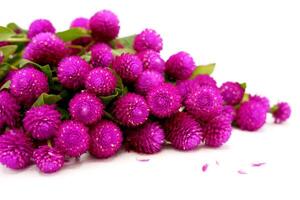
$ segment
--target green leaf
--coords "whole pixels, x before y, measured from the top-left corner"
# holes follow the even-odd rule
[[[119,96],[119,93],[120,89],[115,89],[115,90],[114,94],[113,94],[109,96],[101,96],[99,97],[105,105],[107,105],[113,100]]]
[[[110,42],[110,45],[115,49],[122,48],[126,48],[133,49],[133,43],[136,36],[136,34],[132,35],[126,37],[120,38],[115,39]]]
[[[62,40],[66,42],[74,40],[79,38],[82,37],[90,36],[90,35],[86,29],[78,28],[71,28],[71,29],[64,31],[56,33],[56,35],[62,39]]]
[[[201,65],[197,67],[196,68],[193,72],[192,76],[191,77],[191,78],[195,78],[198,75],[202,75],[204,74],[209,75],[213,73],[214,69],[216,64],[214,63],[210,63],[212,64],[205,65]]]
[[[52,94],[42,93],[39,97],[35,102],[33,105],[35,107],[40,106],[45,104],[52,105],[50,104],[54,104],[56,103],[62,99],[60,95],[56,95]]]
[[[135,50],[128,48],[123,48],[119,49],[112,49],[112,54],[115,56],[119,56],[124,53],[134,54],[135,52]]]
[[[90,62],[91,58],[91,52],[88,52],[84,54],[80,57],[83,59],[87,62]]]
[[[26,33],[26,31],[16,24],[17,23],[12,22],[8,24],[7,25],[6,27],[12,30],[16,33]]]
[[[12,66],[10,64],[6,63],[2,63],[1,65],[0,63],[0,81],[2,81],[10,70],[12,69]]]
[[[241,101],[241,103],[245,102],[249,100],[250,96],[248,93],[244,93],[243,97]]]
[[[68,111],[62,108],[59,107],[57,108],[61,115],[61,119],[64,120],[70,119],[70,115],[69,115]]]
[[[273,113],[277,111],[279,107],[277,106],[279,105],[275,105],[271,107],[269,111],[269,113]]]
[[[247,86],[247,85],[244,81],[244,83],[241,83],[240,85],[245,91]]]
[[[17,45],[8,45],[0,47],[0,52],[2,52],[4,56],[4,60],[7,60],[8,59],[10,55],[14,54],[18,47]]]
[[[9,39],[10,38],[15,35],[15,32],[12,30],[8,28],[1,26],[0,27],[0,41],[5,41]]]
[[[7,81],[1,86],[0,90],[7,89],[9,89],[11,82],[9,79],[8,81]]]

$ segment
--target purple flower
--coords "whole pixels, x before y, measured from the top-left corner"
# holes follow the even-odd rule
[[[30,163],[33,151],[32,143],[30,139],[26,136],[22,130],[16,129],[12,129],[7,131],[2,135],[0,137],[0,163],[1,163],[9,168],[14,169],[21,169],[27,167]]]
[[[23,120],[23,124],[26,131],[31,134],[31,135],[34,139],[43,140],[51,138],[55,135],[61,122],[60,120],[61,116],[59,112],[56,110],[54,105],[44,105],[37,107],[33,107],[27,111]]]
[[[178,112],[170,118],[164,123],[164,128],[166,135],[166,140],[169,141],[174,148],[185,151],[192,150],[198,147],[201,142],[203,134],[202,129],[200,125],[193,117],[186,113],[182,112]]]
[[[72,118],[83,123],[83,124],[88,125],[93,124],[100,120],[104,112],[104,106],[100,99],[99,99],[93,94],[84,91],[75,95],[70,101],[69,104],[69,113],[71,114]]]
[[[55,33],[55,29],[51,22],[49,20],[45,19],[38,19],[34,21],[30,24],[30,26],[27,35],[29,36],[27,37],[31,39],[35,36],[40,33],[44,33],[48,32],[51,33]]]
[[[113,113],[116,119],[123,125],[130,127],[134,127],[138,126],[142,124],[148,119],[149,113],[149,109],[147,104],[145,100],[142,96],[132,93],[127,93],[127,94],[121,97],[116,101],[115,100],[114,106]]]
[[[181,94],[182,100],[186,100],[185,99],[188,93],[190,93],[191,90],[195,87],[195,83],[194,80],[186,79],[188,80],[180,80],[176,81],[176,88],[178,89],[180,96]]]
[[[188,53],[182,51],[173,55],[167,60],[166,65],[166,72],[170,77],[175,79],[178,80],[184,80],[190,78],[196,66],[193,59]]]
[[[90,24],[90,28],[92,32],[92,36],[93,36],[95,40],[100,41],[106,42],[116,38],[118,36],[119,30],[120,29],[118,17],[112,12],[108,10],[103,10],[96,13],[91,17],[89,22]]]
[[[4,128],[2,127],[6,125],[7,125],[11,127],[14,127],[19,119],[20,115],[19,111],[20,109],[20,107],[16,100],[8,91],[4,90],[3,90],[1,91],[0,92],[0,129]]]
[[[89,150],[91,154],[98,158],[107,158],[112,156],[116,154],[117,152],[121,147],[123,139],[122,133],[118,126],[114,123],[110,121],[104,120],[100,122],[90,131],[91,140],[91,144]]]
[[[223,105],[222,115],[226,116],[229,120],[229,121],[233,122],[235,119],[236,115],[236,111],[234,107],[229,105],[225,105],[224,107]]]
[[[97,67],[99,68],[95,68],[89,72],[86,78],[85,82],[85,86],[87,90],[98,95],[105,96],[110,95],[114,92],[117,85],[117,80],[111,69],[107,68],[101,68]]]
[[[55,144],[60,151],[66,155],[72,157],[78,157],[83,154],[88,150],[90,137],[89,139],[88,129],[81,123],[73,120],[68,120],[66,121],[65,121],[60,125],[59,130],[55,139]]]
[[[161,73],[154,71],[147,70],[143,72],[142,73],[138,78],[135,83],[135,91],[140,94],[142,95],[146,95],[151,89],[155,88],[160,85],[164,82],[164,78]]]
[[[154,116],[161,118],[168,117],[177,112],[181,106],[181,97],[176,87],[173,85],[169,83],[165,83],[149,91],[146,98],[151,112]]]
[[[160,56],[158,52],[151,50],[144,50],[146,51],[139,52],[137,55],[140,59],[142,61],[144,70],[153,70],[158,72],[163,73],[165,69],[165,62]]]
[[[10,88],[10,92],[19,102],[24,104],[27,105],[31,105],[42,93],[46,93],[49,91],[48,84],[48,80],[45,74],[42,72],[32,67],[28,67],[20,69],[12,76],[11,81]]]
[[[275,123],[279,124],[285,122],[288,118],[289,120],[289,118],[291,114],[291,108],[288,103],[284,102],[279,102],[281,103],[277,103],[274,107],[274,109],[272,109],[272,116],[274,117],[275,121]]]
[[[239,83],[235,82],[224,82],[220,88],[220,91],[222,96],[225,103],[229,105],[236,105],[240,103],[243,98],[245,90]]]
[[[62,168],[64,164],[64,156],[58,149],[50,147],[46,145],[42,146],[41,145],[38,149],[34,150],[33,157],[33,159],[36,165],[41,172],[46,173],[52,173],[56,172]]]
[[[74,19],[71,23],[70,28],[81,28],[86,30],[90,30],[89,25],[89,19],[81,17]],[[89,36],[84,36],[86,37],[81,37],[77,39],[72,41],[72,44],[77,45],[85,46],[89,44],[92,40],[93,39]]]
[[[270,103],[268,98],[266,97],[255,95],[250,95],[249,100],[251,100],[259,102],[262,104],[266,111],[269,111],[270,107]]]
[[[146,50],[153,50],[157,52],[159,52],[162,50],[163,46],[162,38],[161,37],[155,30],[151,29],[145,29],[139,34],[135,37],[133,46],[136,51],[139,52]]]
[[[37,63],[41,65],[46,65],[48,64],[56,66],[61,59],[67,55],[68,51],[66,47],[64,42],[54,34],[50,33],[46,32],[48,33],[41,33],[32,38],[31,42],[28,44],[24,50],[23,57],[24,58]]]
[[[200,86],[209,86],[217,88],[217,83],[211,76],[203,74],[199,75],[197,75],[193,80],[195,84],[195,85]]]
[[[152,122],[148,121],[143,125],[134,129],[129,129],[126,133],[126,142],[128,146],[128,148],[140,153],[151,154],[153,154],[158,152],[162,149],[164,141],[164,132],[162,128],[160,126],[158,122]]]
[[[112,63],[114,58],[113,56],[111,47],[104,43],[99,43],[97,44],[92,46],[91,49],[91,63],[93,67],[110,67]]]

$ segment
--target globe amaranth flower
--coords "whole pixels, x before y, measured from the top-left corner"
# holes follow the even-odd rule
[[[194,117],[203,121],[208,121],[222,112],[223,104],[223,102],[222,97],[218,89],[213,87],[208,86],[204,86],[200,87],[198,86],[193,89],[187,96],[184,103],[185,106],[187,111],[188,112],[194,116]]]
[[[31,42],[28,44],[24,50],[23,57],[24,58],[37,63],[41,65],[46,65],[48,64],[56,66],[61,59],[67,55],[68,51],[66,47],[64,42],[54,34],[52,33],[46,32],[48,33],[41,33],[32,38]]]
[[[66,155],[72,157],[78,157],[88,151],[90,138],[88,132],[88,128],[87,128],[81,123],[77,121],[72,120],[68,120],[61,123],[55,139],[55,144],[60,151]]]
[[[92,70],[92,67],[84,60],[79,56],[68,56],[70,57],[66,57],[59,62],[57,70],[57,74],[59,82],[65,87],[69,89],[78,89],[83,87],[86,75]]]
[[[225,105],[224,107],[223,105],[222,115],[227,117],[229,120],[229,121],[233,122],[235,119],[236,115],[236,111],[234,107],[230,105]]]
[[[161,73],[155,71],[145,70],[147,71],[143,71],[136,81],[134,87],[135,85],[135,91],[140,94],[142,95],[146,95],[151,89],[155,88],[160,85],[164,82],[164,78]]]
[[[28,38],[32,39],[35,36],[40,33],[44,33],[47,32],[51,33],[55,33],[55,29],[51,22],[49,20],[45,19],[38,19],[36,20],[35,20],[30,24],[29,29],[27,34]]]
[[[27,67],[25,68],[20,69],[12,76],[11,81],[10,88],[10,92],[19,102],[24,104],[26,105],[30,105],[43,93],[47,93],[49,90],[48,83],[48,79],[44,73],[32,67]]]
[[[71,23],[70,28],[81,28],[86,30],[90,30],[89,25],[89,19],[82,17],[81,17],[74,19]],[[92,39],[90,36],[83,36],[85,37],[81,37],[72,41],[72,44],[77,45],[85,46],[91,43]]]
[[[139,153],[152,154],[159,152],[162,149],[165,137],[163,129],[161,127],[158,122],[152,122],[148,121],[143,125],[134,129],[129,129],[126,133],[126,143],[129,149],[131,149]]]
[[[163,60],[158,52],[151,50],[144,50],[146,51],[139,52],[137,55],[140,59],[142,61],[144,70],[151,70],[156,71],[162,73],[163,73],[165,69],[165,61]]]
[[[243,130],[254,131],[258,130],[260,128],[265,124],[267,111],[266,110],[264,106],[261,102],[253,100],[243,102],[237,111],[236,116],[236,123],[239,128]]]
[[[291,114],[291,108],[288,103],[284,102],[279,102],[281,103],[277,103],[271,110],[272,115],[275,121],[275,123],[279,124],[284,122],[289,119],[289,118]]]
[[[23,120],[23,125],[26,131],[31,134],[31,135],[34,139],[43,140],[48,139],[53,137],[58,130],[58,128],[61,122],[60,120],[61,116],[59,112],[60,111],[57,111],[54,105],[45,105],[47,104],[37,107],[33,107],[31,108],[27,111]]]
[[[188,80],[180,80],[176,81],[176,88],[178,89],[180,96],[181,94],[182,100],[186,100],[185,99],[188,93],[190,93],[190,92],[195,86],[194,81],[190,79],[186,79]]]
[[[104,106],[100,99],[95,96],[95,95],[85,91],[75,95],[70,101],[69,104],[69,113],[71,114],[72,118],[76,120],[81,122],[86,125],[90,125],[95,123],[100,120],[104,112]]]
[[[163,46],[163,42],[161,37],[155,30],[151,29],[145,29],[135,37],[133,46],[136,51],[139,52],[146,50],[153,50],[157,52],[159,52],[162,50]]]
[[[88,73],[85,82],[85,86],[87,90],[98,95],[105,96],[111,95],[114,92],[117,85],[117,81],[116,77],[110,68],[101,68],[97,67],[99,68],[95,68]]]
[[[112,156],[116,154],[117,152],[121,147],[123,139],[122,133],[119,127],[114,123],[110,121],[106,120],[103,120],[100,122],[90,131],[91,141],[89,152],[93,155],[98,158],[107,158]]]
[[[64,155],[57,149],[52,147],[46,146],[48,145],[44,145],[39,147],[33,152],[33,160],[40,171],[44,173],[52,173],[56,172],[62,168],[64,164]]]
[[[251,100],[259,102],[262,104],[266,111],[269,111],[270,107],[270,102],[268,98],[263,96],[255,95],[250,95],[249,98],[249,100]]]
[[[126,82],[134,82],[141,74],[143,70],[143,65],[141,61],[137,56],[132,54],[125,53],[115,58],[117,59],[114,60],[112,67],[122,79],[123,80]]]
[[[239,83],[235,82],[224,82],[220,88],[220,91],[222,96],[225,103],[226,104],[231,105],[235,105],[239,104],[242,100],[244,95],[245,90]]]
[[[7,91],[6,90],[2,90],[1,92],[0,90],[0,129],[1,129],[6,125],[11,126],[9,127],[14,127],[19,119],[20,115],[19,110],[20,110],[20,106],[17,102],[15,98]]]
[[[96,13],[90,18],[89,22],[91,31],[92,31],[92,35],[95,40],[100,41],[106,42],[116,38],[118,36],[120,28],[119,24],[119,20],[117,16],[112,12],[108,10],[103,10]]]
[[[217,82],[213,79],[214,78],[210,76],[205,74],[199,74],[201,75],[197,75],[193,80],[196,86],[209,86],[217,88]]]
[[[199,123],[190,115],[184,112],[178,112],[170,118],[165,122],[163,127],[166,135],[166,140],[169,141],[174,148],[185,151],[192,150],[198,147],[202,141],[203,133],[202,129]]]
[[[7,167],[13,169],[21,169],[26,167],[30,165],[30,163],[33,151],[32,143],[30,139],[25,134],[21,129],[10,129],[12,130],[7,130],[4,134],[0,136],[0,163],[1,163]]]
[[[93,45],[91,48],[91,63],[93,67],[110,67],[114,59],[114,56],[113,56],[111,47],[104,43],[100,43]]]
[[[176,79],[177,80],[184,80],[190,78],[196,66],[193,59],[188,53],[182,51],[173,55],[167,60],[166,64],[166,68],[165,72],[172,78]]]
[[[115,101],[113,110],[113,114],[115,117],[122,125],[130,127],[134,127],[138,126],[142,124],[148,119],[149,113],[149,109],[147,104],[145,100],[142,96],[132,93],[127,93],[127,94],[121,97],[117,100]]]

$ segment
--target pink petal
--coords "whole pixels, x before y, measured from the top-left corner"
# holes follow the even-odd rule
[[[252,167],[259,167],[266,164],[265,162],[261,162],[257,163],[252,163]]]
[[[205,163],[202,167],[202,171],[205,172],[207,170],[208,166],[207,162],[206,165]]]
[[[137,161],[142,162],[146,162],[150,161],[150,159],[140,158],[136,158]]]
[[[240,174],[246,174],[248,173],[243,170],[238,170],[237,172]]]

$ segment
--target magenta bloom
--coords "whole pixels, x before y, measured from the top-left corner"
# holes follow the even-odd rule
[[[221,146],[228,141],[231,135],[232,130],[231,121],[226,115],[222,114],[217,116],[204,125],[204,137],[203,139],[206,146],[215,147],[219,147]]]
[[[91,51],[91,63],[93,67],[110,67],[114,59],[112,52],[112,49],[107,44],[103,43],[99,43],[97,44],[92,46]]]
[[[37,19],[31,23],[27,34],[28,38],[32,39],[35,36],[40,33],[44,33],[48,32],[51,33],[55,33],[55,29],[51,22],[49,20],[45,19]]]
[[[13,169],[22,169],[26,167],[30,164],[31,158],[33,151],[32,143],[30,139],[26,136],[22,130],[14,129],[12,129],[7,131],[2,135],[0,137],[0,163],[1,163],[7,167]]]
[[[85,82],[85,86],[87,90],[98,95],[105,96],[111,95],[114,92],[117,85],[117,80],[111,69],[107,68],[101,68],[97,67],[99,68],[95,68],[89,72],[86,78]]]
[[[121,97],[116,101],[115,102],[114,106],[113,113],[116,119],[123,125],[130,127],[134,127],[138,126],[142,124],[148,119],[149,113],[149,109],[147,104],[145,100],[142,96],[132,93],[127,93],[127,94]]]
[[[213,87],[207,86],[203,86],[201,87],[197,87],[195,88],[188,94],[184,103],[185,103],[186,110],[196,118],[201,120],[204,121],[208,121],[216,116],[222,112],[223,104],[222,96],[221,95],[218,89]]]
[[[141,61],[142,61],[144,70],[151,70],[156,71],[162,73],[164,72],[165,68],[165,62],[160,56],[158,52],[151,50],[146,50],[141,52],[140,52],[137,54]]]
[[[166,140],[169,141],[174,148],[185,151],[192,150],[198,147],[201,142],[203,135],[202,129],[200,125],[193,117],[186,113],[182,112],[178,112],[170,118],[164,123],[164,128],[166,135]]]
[[[20,109],[20,107],[16,100],[10,93],[5,90],[1,90],[3,91],[0,91],[0,129],[1,129],[6,125],[11,126],[9,127],[14,127],[19,119],[20,115],[19,111]]]
[[[118,35],[120,29],[118,17],[112,12],[108,10],[103,10],[96,13],[91,17],[89,22],[91,31],[92,31],[92,36],[93,36],[95,40],[100,41],[106,42],[116,38]]]
[[[184,80],[190,78],[196,66],[193,59],[188,53],[182,51],[173,55],[167,60],[166,65],[166,73],[171,77],[177,80]]]
[[[154,116],[161,118],[168,117],[177,112],[181,106],[181,97],[176,87],[169,83],[165,83],[149,91],[146,98],[151,112]]]
[[[141,74],[143,70],[143,65],[141,61],[137,56],[132,54],[125,53],[120,56],[116,57],[115,61],[113,63],[113,68],[118,74],[125,82],[134,82]]]
[[[149,122],[151,121],[147,122],[143,125],[134,129],[129,129],[126,133],[126,142],[128,146],[128,148],[133,150],[139,153],[152,154],[159,152],[162,149],[164,141],[164,132],[163,130],[157,122]]]
[[[236,119],[237,126],[243,130],[254,131],[258,130],[260,128],[265,124],[267,111],[262,103],[254,100],[250,100],[241,104],[240,108],[237,110]]]
[[[270,103],[268,98],[266,97],[255,95],[250,95],[249,100],[251,100],[256,101],[261,103],[267,112],[269,111],[270,107]]]
[[[48,84],[48,79],[44,73],[32,67],[28,67],[20,69],[11,77],[10,93],[20,102],[26,105],[31,105],[42,93],[46,93],[49,91]]]
[[[64,156],[58,149],[50,147],[46,145],[42,146],[41,146],[33,152],[33,159],[36,165],[41,172],[46,173],[52,173],[56,172],[62,168],[64,164]]]
[[[274,106],[276,108],[272,110],[272,116],[274,117],[275,121],[275,123],[279,124],[284,122],[289,119],[289,118],[291,114],[291,109],[288,103],[284,102],[281,102],[279,103]]]
[[[58,149],[62,151],[65,155],[72,157],[78,157],[83,154],[88,150],[90,137],[89,139],[88,129],[81,123],[76,121],[70,120],[66,120],[68,121],[65,121],[60,125],[59,130],[55,139],[55,144],[57,145]]]
[[[69,89],[78,89],[83,87],[84,85],[85,78],[86,76],[92,68],[88,63],[79,56],[70,56],[61,60],[58,65],[57,72],[58,79],[61,84],[65,87]]]
[[[60,120],[61,116],[59,112],[56,109],[54,105],[45,105],[47,104],[37,107],[33,107],[27,111],[23,120],[23,124],[26,131],[31,134],[31,135],[34,139],[43,140],[51,138],[55,135],[61,122]]]
[[[41,33],[32,38],[31,42],[27,45],[24,51],[23,58],[24,58],[37,63],[41,65],[46,65],[48,64],[56,66],[60,60],[67,55],[68,51],[66,47],[64,42],[54,34],[52,33]]]
[[[145,29],[139,34],[135,37],[133,46],[136,51],[139,52],[146,50],[153,50],[157,52],[159,52],[162,50],[163,46],[163,42],[161,37],[155,30],[151,29]]]
[[[240,84],[236,82],[224,82],[220,88],[220,91],[222,96],[225,103],[229,105],[236,105],[240,103],[243,98],[245,90],[246,89],[242,88]]]
[[[217,83],[211,76],[207,75],[197,75],[193,80],[195,84],[195,85],[200,86],[209,86],[217,88]]]
[[[164,82],[164,78],[161,73],[155,71],[151,71],[147,70],[145,71],[143,71],[141,75],[140,75],[135,83],[135,91],[140,94],[142,95],[146,95],[151,89],[155,88],[160,85]]]
[[[225,105],[224,107],[223,105],[222,115],[227,116],[227,117],[229,120],[229,121],[233,122],[235,119],[236,115],[236,111],[234,107],[229,105]]]
[[[123,139],[122,133],[118,126],[114,123],[110,121],[104,120],[100,122],[90,131],[91,140],[91,144],[89,150],[91,154],[98,158],[107,158],[112,156],[116,154],[117,152],[121,147]]]
[[[70,28],[80,28],[88,30],[90,30],[89,25],[89,19],[81,17],[74,19],[71,23]],[[92,38],[88,36],[86,37],[81,37],[73,41],[72,40],[72,44],[77,45],[85,46],[89,44],[92,40]]]
[[[185,99],[188,93],[190,93],[193,88],[195,87],[195,83],[194,80],[186,79],[188,80],[180,80],[176,81],[176,88],[178,89],[180,96],[181,94],[182,100],[186,100]]]

